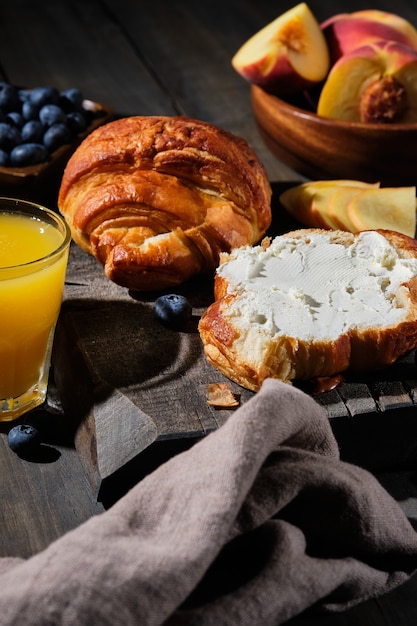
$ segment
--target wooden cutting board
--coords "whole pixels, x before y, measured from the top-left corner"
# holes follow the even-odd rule
[[[234,409],[219,409],[207,404],[207,385],[220,382],[228,384],[241,405],[254,394],[227,380],[205,360],[197,328],[199,316],[212,301],[212,279],[198,279],[175,291],[183,293],[193,305],[193,318],[184,332],[165,329],[155,318],[151,309],[156,294],[132,294],[108,280],[98,262],[76,246],[72,244],[63,305],[56,333],[53,360],[53,373],[66,416],[72,423],[75,443],[92,489],[99,499],[117,497],[165,458],[184,449],[222,424]],[[412,353],[394,365],[365,379],[347,378],[337,388],[314,397],[326,410],[341,450],[342,458],[373,469],[403,465],[414,465],[417,457],[417,370]]]
[[[154,318],[152,307],[156,294],[135,295],[109,281],[97,261],[73,244],[71,249],[63,304],[55,338],[53,361],[53,373],[66,415],[72,420],[75,434],[75,442],[94,492],[99,493],[103,483],[154,443],[168,442],[160,448],[170,448],[174,439],[181,447],[219,427],[230,414],[230,409],[217,409],[207,404],[208,384],[226,381],[241,403],[246,401],[252,394],[227,380],[209,365],[204,357],[197,327],[200,314],[212,300],[212,280],[191,282],[183,292],[193,305],[193,318],[184,332],[168,330]]]

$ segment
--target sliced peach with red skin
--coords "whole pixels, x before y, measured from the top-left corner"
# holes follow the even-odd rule
[[[324,117],[354,122],[393,123],[417,123],[417,51],[394,41],[377,41],[356,49],[340,58],[332,68],[322,88],[317,107],[317,114]]]
[[[389,26],[404,35],[407,39],[409,43],[403,42],[413,48],[417,48],[417,30],[412,23],[401,16],[390,12],[374,9],[366,9],[357,11],[351,13],[352,17],[373,20]]]
[[[321,27],[329,47],[330,56],[332,65],[342,56],[359,47],[380,40],[389,40],[398,42],[417,50],[417,31],[409,21],[393,13],[370,9],[348,13],[341,13],[333,16],[323,22]]]
[[[306,3],[300,3],[277,18],[252,36],[237,52],[232,59],[232,65],[239,74],[247,80],[277,94],[286,94],[297,93],[322,81],[327,74],[330,66],[328,47],[320,25]]]

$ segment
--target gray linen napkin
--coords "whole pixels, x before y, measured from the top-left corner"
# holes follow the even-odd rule
[[[341,461],[326,415],[313,399],[297,389],[277,381],[267,380],[258,394],[232,414],[226,424],[146,477],[114,506],[56,541],[41,553],[27,560],[0,560],[0,624],[106,626],[195,624],[199,626],[276,626],[314,605],[327,610],[341,610],[387,591],[406,580],[417,567],[417,535],[398,505],[369,472]]]

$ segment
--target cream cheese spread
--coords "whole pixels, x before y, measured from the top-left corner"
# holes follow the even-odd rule
[[[396,250],[385,237],[375,231],[367,231],[356,236],[351,244],[344,245],[330,239],[326,234],[314,233],[303,239],[289,236],[275,238],[266,250],[261,246],[239,248],[231,253],[227,261],[218,268],[217,273],[227,281],[229,292],[238,294],[224,312],[234,327],[246,333],[257,333],[269,339],[280,336],[294,337],[301,340],[332,340],[354,328],[359,330],[371,327],[385,328],[400,323],[408,313],[408,291],[404,284],[417,274],[417,258],[401,259]],[[263,340],[258,336],[258,342]]]

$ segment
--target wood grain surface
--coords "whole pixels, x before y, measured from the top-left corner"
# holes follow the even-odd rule
[[[201,437],[220,426],[230,414],[230,409],[220,409],[207,405],[208,386],[212,383],[226,383],[242,404],[254,394],[228,380],[207,362],[197,328],[199,317],[213,299],[213,277],[199,277],[174,290],[188,298],[193,308],[193,318],[182,331],[165,328],[153,315],[153,302],[160,293],[132,293],[108,280],[101,265],[91,255],[72,245],[63,306],[56,334],[53,364],[54,376],[67,418],[72,420],[76,445],[93,491],[99,499],[107,499],[105,483],[116,474],[120,477],[125,466],[131,471],[131,462],[149,447],[167,440],[176,440],[181,447],[184,439]],[[307,385],[299,385],[325,409],[340,447],[342,458],[374,470],[384,470],[397,467],[409,468],[415,466],[417,459],[417,422],[416,418],[417,368],[413,351],[385,370],[360,375],[346,374],[337,387],[319,394]],[[290,228],[290,223],[283,210],[273,202],[281,231]],[[269,234],[276,228],[275,219]]]

